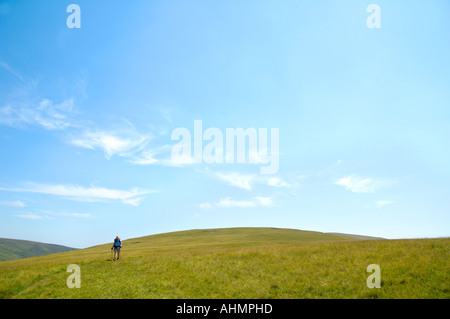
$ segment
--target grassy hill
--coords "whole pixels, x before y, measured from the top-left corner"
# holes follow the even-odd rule
[[[360,240],[340,234],[333,234],[287,229],[259,228],[232,228],[183,231],[124,240],[121,261],[111,261],[110,243],[85,249],[13,261],[0,262],[0,298],[257,298],[450,298],[449,238],[404,240]],[[369,289],[366,285],[368,274],[366,270],[369,264],[378,264],[381,269],[381,289]],[[78,264],[81,269],[81,288],[67,289],[66,280],[70,274],[66,272],[68,264]]]
[[[0,246],[0,261],[12,260],[36,256],[40,256],[45,255],[67,251],[76,250],[73,248],[59,245],[42,243],[38,242],[12,239],[0,238],[1,245]]]

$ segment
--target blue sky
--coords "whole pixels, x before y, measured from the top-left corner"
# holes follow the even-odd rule
[[[0,1],[0,237],[34,240],[81,248],[108,242],[119,234],[123,239],[185,229],[255,226],[278,227],[359,234],[393,238],[441,237],[450,235],[449,198],[450,82],[449,1],[124,1]],[[202,120],[203,129],[216,128],[225,134],[227,128],[279,129],[279,170],[274,174],[261,174],[259,165],[248,163],[175,163],[170,153],[176,142],[170,138],[175,128],[185,128],[194,134],[194,120]],[[81,28],[68,28],[66,7],[73,2],[81,8]],[[381,8],[381,28],[368,28],[366,7],[373,2]]]

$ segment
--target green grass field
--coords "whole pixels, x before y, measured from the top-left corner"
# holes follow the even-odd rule
[[[231,228],[225,229],[197,230],[156,235],[126,240],[123,244],[121,260],[112,262],[110,252],[111,243],[84,249],[25,259],[0,262],[0,298],[213,298],[426,298],[450,298],[449,238],[402,240],[361,240],[341,235],[285,229],[261,228]],[[366,284],[367,276],[366,269],[369,264],[378,264],[381,269],[381,288],[369,289]],[[81,270],[81,288],[69,289],[65,283],[69,275],[66,268],[70,264],[78,264]]]

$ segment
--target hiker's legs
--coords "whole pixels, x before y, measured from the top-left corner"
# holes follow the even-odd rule
[[[120,248],[114,248],[114,260],[116,260],[116,255],[118,260],[120,256]]]

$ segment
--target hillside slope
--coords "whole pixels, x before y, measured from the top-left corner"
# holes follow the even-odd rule
[[[265,228],[224,228],[220,229],[199,229],[166,233],[125,240],[124,245],[128,252],[141,251],[162,251],[210,249],[233,247],[263,246],[270,245],[282,245],[312,242],[353,240],[353,238],[344,234],[331,234],[312,231],[308,231],[293,229]]]
[[[31,241],[4,238],[0,238],[1,245],[0,246],[0,261],[12,260],[31,257],[37,256],[41,256],[56,253],[75,250],[76,249],[60,245],[50,244]]]
[[[0,298],[205,298],[443,298],[450,298],[449,250],[450,238],[406,240],[359,240],[338,235],[287,229],[259,228],[233,228],[227,229],[192,230],[136,238],[123,241],[121,261],[111,261],[111,243],[74,251],[13,261],[0,262]],[[369,264],[378,264],[381,269],[381,289],[369,289],[366,284],[367,276],[366,269]],[[81,270],[81,289],[69,289],[66,284],[69,274],[66,267],[71,264],[78,264]]]

